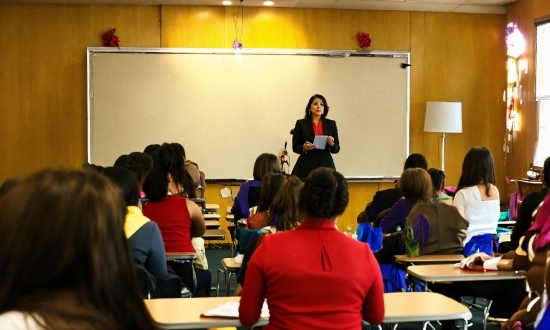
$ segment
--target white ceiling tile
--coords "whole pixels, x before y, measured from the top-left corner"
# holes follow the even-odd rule
[[[346,9],[375,10],[386,10],[409,11],[426,11],[445,12],[449,12],[456,8],[458,5],[450,4],[436,4],[430,3],[408,2],[387,2],[367,0],[342,0],[335,4],[333,8]]]
[[[491,14],[507,14],[507,8],[504,6],[490,6],[470,5],[461,5],[456,8],[453,12],[466,13],[470,13]]]

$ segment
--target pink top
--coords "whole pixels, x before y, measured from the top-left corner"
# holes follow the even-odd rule
[[[191,219],[189,211],[187,207],[187,202],[186,198],[175,195],[168,195],[165,199],[159,202],[155,202],[149,201],[143,210],[143,215],[156,222],[160,229],[166,252],[196,252],[191,242]]]

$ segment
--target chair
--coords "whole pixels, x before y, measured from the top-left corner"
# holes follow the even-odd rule
[[[248,201],[249,207],[252,207],[260,205],[259,204],[260,197],[261,187],[250,187],[248,193]]]
[[[233,275],[237,275],[237,274],[241,268],[241,263],[235,261],[235,258],[224,258],[221,262],[224,270],[220,269],[217,270],[216,279],[216,296],[219,296],[219,273],[223,273],[225,278],[226,292],[226,296],[230,296],[229,295],[231,276]]]
[[[136,264],[135,266],[137,277],[138,284],[141,294],[144,299],[151,299],[151,293],[155,291],[157,283],[155,277],[146,270],[143,266]]]
[[[257,230],[253,230],[244,228],[237,226],[236,229],[237,251],[242,254],[244,254],[244,250],[247,245],[248,245],[250,238],[254,233],[257,233]]]

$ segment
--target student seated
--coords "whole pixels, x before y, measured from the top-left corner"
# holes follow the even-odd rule
[[[264,227],[268,225],[267,219],[269,208],[273,201],[279,190],[286,178],[283,174],[277,173],[269,173],[263,176],[262,183],[262,187],[260,193],[260,199],[259,204],[256,209],[256,212],[247,219],[247,229],[259,229]]]
[[[267,234],[281,232],[294,229],[300,222],[300,217],[298,205],[298,199],[300,191],[303,187],[303,183],[297,176],[291,176],[283,183],[276,196],[267,213],[267,217],[266,222],[268,225],[258,230],[258,235],[254,238],[251,237],[252,242],[247,245],[244,250],[244,256],[242,262],[242,266],[237,277],[237,287],[234,296],[240,295],[244,281],[248,264],[251,257],[261,242],[263,236]]]
[[[344,212],[349,200],[347,180],[339,173],[329,168],[317,168],[309,174],[300,193],[299,206],[303,215],[302,223],[294,230],[266,236],[250,260],[239,306],[239,318],[242,325],[249,326],[258,321],[263,303],[266,296],[270,312],[269,324],[263,329],[291,329],[298,326],[304,329],[360,329],[362,319],[372,324],[380,324],[384,316],[384,305],[382,279],[378,265],[368,245],[357,241],[338,231],[335,225],[335,219]]]
[[[519,207],[518,217],[511,234],[510,239],[510,245],[511,249],[515,249],[518,247],[520,238],[523,237],[532,224],[533,218],[532,214],[542,201],[550,190],[550,156],[544,161],[543,170],[541,174],[541,181],[544,188],[539,191],[535,191],[530,193],[524,197]]]
[[[496,229],[498,221],[500,217],[500,202],[498,189],[495,185],[496,181],[493,158],[489,150],[483,147],[474,147],[468,151],[463,161],[462,170],[454,200],[453,205],[456,206],[460,213],[469,223],[467,236],[464,243],[464,256],[468,256],[477,252],[484,252],[489,255],[497,251],[498,238],[496,235]]]
[[[153,329],[157,328],[146,307],[139,291],[136,276],[135,264],[128,248],[123,228],[126,208],[117,188],[101,175],[90,170],[47,169],[25,178],[0,199],[0,230],[2,234],[0,247],[0,329]]]
[[[156,280],[156,289],[152,296],[158,298],[174,298],[181,297],[181,280],[174,274],[168,274],[166,263],[166,254],[159,227],[156,223],[143,216],[141,209],[141,204],[139,198],[139,190],[137,182],[131,171],[121,167],[108,167],[101,173],[120,189],[124,201],[127,208],[127,212],[124,225],[124,229],[132,255],[138,264],[144,267]]]
[[[404,228],[406,218],[414,206],[418,203],[427,203],[432,197],[432,184],[429,174],[423,168],[409,168],[402,173],[400,180],[399,188],[403,194],[403,198],[399,199],[391,208],[387,214],[381,219],[374,222],[374,227],[381,227],[383,233],[392,233]]]
[[[259,155],[254,164],[253,173],[253,179],[246,182],[241,185],[238,193],[234,200],[230,213],[234,215],[235,223],[239,220],[248,218],[250,215],[250,208],[258,205],[249,205],[249,191],[253,188],[261,188],[263,175],[270,173],[279,173],[279,161],[277,156],[267,153]]]
[[[528,284],[532,294],[525,298],[515,313],[503,324],[502,329],[507,330],[516,330],[515,323],[519,321],[523,327],[535,321],[536,316],[540,309],[542,303],[539,299],[544,291],[544,274],[547,261],[547,257],[550,250],[550,194],[547,194],[542,205],[536,214],[535,221],[526,234],[520,241],[520,246],[515,251],[511,251],[503,256],[495,258],[484,253],[475,254],[470,256],[462,261],[462,267],[470,267],[474,262],[481,261],[484,269],[513,270],[526,270]],[[507,296],[503,295],[502,299],[511,299]],[[503,288],[505,294],[508,288]]]
[[[377,191],[372,201],[367,204],[364,211],[359,214],[357,218],[357,223],[372,222],[378,217],[379,213],[392,207],[402,196],[401,190],[399,188],[397,183],[395,188]],[[407,158],[404,165],[404,170],[411,168],[422,168],[427,170],[428,166],[426,158],[422,154],[414,153]]]
[[[167,252],[197,252],[191,243],[191,237],[201,237],[205,232],[206,228],[202,212],[197,204],[179,195],[183,191],[182,182],[185,170],[183,164],[183,157],[178,148],[172,144],[165,143],[156,151],[153,168],[145,178],[143,189],[149,200],[143,210],[143,215],[154,221],[159,225],[165,248]],[[174,261],[169,261],[168,266],[173,269],[187,287],[195,290],[194,296],[210,296],[211,275],[209,271],[201,269],[196,269],[197,288],[194,287],[191,265],[187,262],[181,263]]]
[[[416,203],[406,218],[405,224],[400,232],[389,237],[383,240],[383,248],[379,251],[375,253],[378,262],[386,264],[395,262],[395,254],[406,254],[403,237],[406,229],[409,225],[414,229],[415,235],[420,243],[419,252],[420,255],[440,254],[461,254],[468,226],[468,222],[461,216],[456,207],[440,202],[438,191],[436,189],[441,186],[441,177],[444,177],[444,173],[437,173],[437,177],[424,175],[420,176],[417,185],[426,187],[432,194],[432,198],[426,203]],[[416,168],[417,171],[426,172]]]

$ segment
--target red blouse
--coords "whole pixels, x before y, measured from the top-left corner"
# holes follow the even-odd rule
[[[187,207],[187,202],[186,198],[175,195],[168,195],[163,201],[156,202],[149,201],[143,209],[143,215],[156,222],[160,229],[166,252],[196,252],[191,242],[191,219],[189,211]]]
[[[312,119],[312,124],[315,136],[325,135],[323,134],[324,132],[323,127],[322,120],[319,120],[319,122],[316,126]]]

